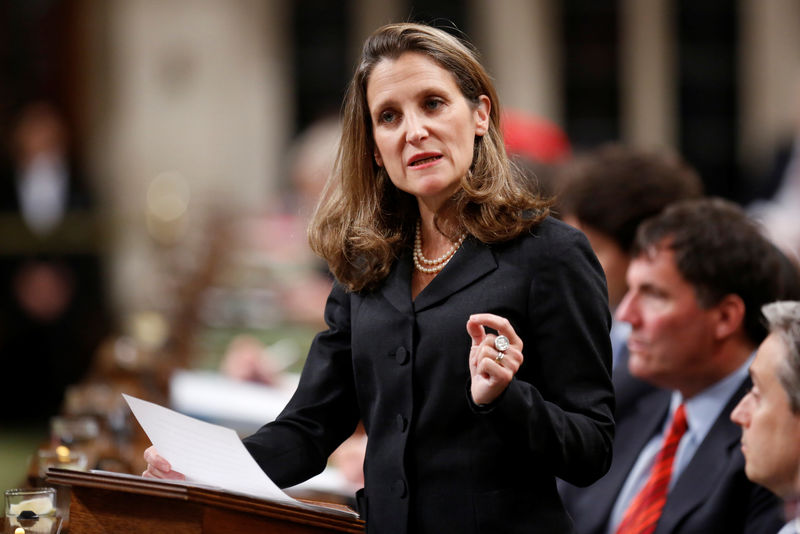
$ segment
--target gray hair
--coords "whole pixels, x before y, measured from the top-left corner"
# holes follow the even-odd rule
[[[788,395],[791,409],[793,413],[800,414],[800,301],[779,301],[762,306],[762,312],[767,321],[770,333],[775,333],[783,342],[787,350],[787,356],[782,362],[778,370],[778,378]]]

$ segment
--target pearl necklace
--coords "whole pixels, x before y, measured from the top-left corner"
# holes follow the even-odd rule
[[[437,259],[429,259],[424,257],[422,251],[421,225],[419,219],[416,224],[413,258],[415,268],[422,273],[431,274],[440,272],[450,260],[461,245],[467,236],[466,232],[462,233],[458,240],[451,245],[450,249]]]

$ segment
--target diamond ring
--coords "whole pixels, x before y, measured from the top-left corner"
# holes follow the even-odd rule
[[[505,335],[500,335],[495,339],[494,344],[495,348],[501,353],[508,349],[510,345],[509,339]]]

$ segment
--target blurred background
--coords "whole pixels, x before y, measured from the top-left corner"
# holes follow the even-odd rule
[[[424,21],[463,32],[479,49],[505,106],[559,129],[574,153],[612,140],[643,148],[674,148],[699,170],[708,192],[746,205],[773,195],[779,186],[774,170],[800,127],[800,0],[254,0],[0,0],[0,187],[0,359],[4,369],[0,425],[0,487],[11,488],[31,475],[37,449],[71,440],[53,434],[53,415],[99,416],[116,453],[97,453],[90,465],[135,472],[138,450],[119,451],[136,439],[118,394],[124,391],[202,414],[196,396],[212,398],[196,381],[188,386],[195,397],[190,402],[176,393],[176,370],[218,370],[230,353],[269,352],[276,373],[299,367],[313,332],[321,327],[322,305],[330,281],[306,248],[304,226],[335,147],[337,113],[363,39],[382,23],[403,20]],[[230,420],[230,412],[212,418],[249,430],[244,422]],[[259,401],[247,398],[238,411]]]

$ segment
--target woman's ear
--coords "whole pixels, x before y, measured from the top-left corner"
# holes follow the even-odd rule
[[[383,162],[381,157],[379,153],[376,148],[374,154],[374,158],[376,163],[379,167],[383,167]]]
[[[475,135],[482,136],[486,134],[488,130],[490,120],[491,102],[487,95],[480,95],[478,98],[478,103],[474,111],[476,124],[475,127]]]

